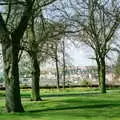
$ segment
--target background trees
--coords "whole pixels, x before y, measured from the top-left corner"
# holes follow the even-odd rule
[[[57,83],[58,88],[60,87],[59,82],[59,78],[60,78],[59,74],[58,63],[58,47],[61,39],[65,35],[69,33],[71,37],[78,40],[81,42],[83,42],[93,49],[95,56],[93,59],[95,59],[97,64],[98,70],[98,79],[102,94],[106,92],[105,82],[106,76],[105,78],[106,72],[106,58],[110,50],[111,50],[114,39],[115,32],[119,29],[120,17],[120,11],[119,0],[85,0],[77,0],[59,1],[56,5],[55,10],[60,12],[55,14],[59,19],[46,19],[42,13],[42,8],[56,1],[57,0],[15,0],[1,0],[0,3],[4,8],[0,14],[0,38],[2,46],[2,50],[4,65],[4,70],[6,89],[6,107],[8,112],[23,112],[24,110],[21,103],[20,91],[19,82],[19,69],[18,65],[20,52],[20,48],[28,52],[30,56],[31,60],[32,69],[32,99],[37,101],[40,100],[39,86],[39,82],[40,70],[39,65],[41,60],[46,59],[50,56],[56,61],[57,79]],[[63,65],[64,81],[63,88],[65,85],[65,50],[64,41],[62,42],[63,48]]]
[[[102,93],[105,93],[106,91],[105,82],[106,76],[105,78],[106,72],[106,66],[105,68],[106,63],[105,59],[112,46],[111,45],[113,42],[113,37],[115,33],[119,26],[119,20],[120,14],[119,5],[116,3],[119,1],[115,1],[109,0],[111,1],[105,0],[106,1],[96,0],[91,0],[83,1],[85,0],[78,1],[80,0],[75,0],[74,2],[70,0],[69,3],[65,3],[61,5],[64,10],[63,9],[61,10],[58,8],[56,9],[62,12],[64,19],[71,24],[71,29],[78,29],[79,32],[73,35],[78,36],[77,40],[78,39],[81,42],[83,42],[93,49],[95,56],[96,57],[92,59],[95,59],[97,64],[98,70],[98,77],[100,88]],[[72,15],[66,10],[69,9],[72,11]],[[68,6],[67,8],[65,7]]]

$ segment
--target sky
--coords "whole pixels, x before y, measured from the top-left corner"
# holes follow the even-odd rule
[[[88,58],[91,56],[90,52],[88,52],[89,50],[86,51],[86,48],[80,46],[79,48],[74,47],[76,46],[71,45],[70,49],[67,49],[67,53],[71,56],[72,60],[71,59],[72,65],[79,66],[89,66],[97,64],[92,60]],[[0,11],[4,10],[3,9],[0,5]],[[72,44],[71,42],[70,44]],[[1,49],[1,45],[0,47]]]
[[[69,41],[68,43],[70,44],[70,47],[67,48],[66,51],[70,56],[72,58],[71,63],[72,61],[72,65],[77,66],[91,66],[96,65],[96,62],[93,60],[89,58],[92,58],[94,55],[92,49],[91,49],[84,45],[82,44],[76,43],[74,44],[76,45],[72,44],[73,43]]]
[[[81,45],[78,47],[74,47],[76,46],[72,45],[72,43],[70,43],[70,47],[66,50],[69,55],[71,56],[72,60],[71,59],[72,65],[77,66],[91,66],[96,65],[96,62],[94,61],[95,60],[89,59],[94,56],[93,51],[89,48],[87,46]],[[0,11],[2,11],[2,7],[0,5]]]
[[[82,45],[78,46],[80,47],[75,47],[69,40],[67,42],[69,41],[70,47],[66,49],[67,54],[69,54],[72,59],[71,61],[70,59],[71,64],[75,66],[91,66],[96,65],[96,62],[90,59],[93,55],[93,53],[91,49],[87,49],[89,48]],[[56,18],[60,18],[58,16],[60,15],[58,11],[56,13],[54,9],[52,11],[51,7],[52,9],[51,5],[52,6],[51,4],[47,9],[43,10],[43,13],[46,18],[53,19],[57,21],[57,20],[60,21]],[[71,15],[72,13],[72,11],[70,10],[67,10],[67,12],[69,11],[70,13]],[[57,4],[60,2],[56,3],[58,2],[55,3]],[[55,17],[56,16],[58,17]]]
[[[91,53],[88,54],[85,49],[81,48],[72,48],[69,53],[70,53],[71,56],[73,60],[72,64],[76,66],[91,66],[96,65],[96,62],[93,60],[89,58],[92,57]],[[91,52],[90,50],[89,52]]]
[[[92,59],[89,59],[94,57],[96,57],[94,56],[94,52],[92,51],[92,49],[88,48],[88,46],[80,45],[80,47],[78,48],[74,46],[71,46],[70,49],[67,49],[67,52],[71,56],[72,59],[71,61],[73,66],[74,65],[74,66],[96,66],[96,61]],[[57,11],[56,13],[54,9],[52,10],[52,9],[50,9],[51,8],[51,6],[50,7],[48,7],[48,9],[43,12],[44,15],[46,18],[49,18],[49,19],[55,19],[57,21],[57,20],[59,21],[55,16],[57,16],[58,17],[59,16],[59,12]],[[113,59],[110,60],[106,59],[106,63],[107,63],[107,65],[111,65],[114,64],[115,61],[116,61],[116,58],[117,58],[116,55],[110,54],[110,56],[112,56]],[[68,10],[67,10],[67,13],[68,11],[72,14],[72,12]],[[58,16],[56,14],[58,14]],[[60,16],[62,16],[60,15]],[[114,56],[114,57],[113,57]]]
[[[94,54],[92,50],[86,47],[82,47],[78,48],[73,47],[70,51],[69,49],[69,54],[70,54],[73,60],[72,59],[72,64],[75,66],[96,66],[97,65],[95,60],[91,59],[92,58],[94,57]],[[113,52],[114,53],[110,53],[109,56],[112,58],[110,59],[106,59],[106,64],[110,66],[111,66],[116,62],[117,58],[117,54]]]
[[[97,65],[95,60],[94,60],[90,58],[95,58],[94,52],[93,52],[92,48],[91,48],[86,45],[79,42],[77,42],[74,44],[70,41],[68,39],[67,44],[68,44],[70,45],[69,46],[66,50],[66,51],[70,56],[72,58],[71,63],[72,61],[72,65],[77,66],[95,66]],[[114,52],[111,52],[108,54],[110,59],[107,59],[106,57],[106,64],[110,66],[114,64],[116,62],[118,54]],[[67,45],[65,45],[67,46],[69,45]]]

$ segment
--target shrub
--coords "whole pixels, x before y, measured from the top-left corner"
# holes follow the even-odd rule
[[[80,81],[80,85],[88,87],[92,85],[92,81],[85,79],[84,79]]]

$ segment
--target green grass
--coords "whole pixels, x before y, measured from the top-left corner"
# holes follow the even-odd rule
[[[92,90],[78,89],[69,89],[64,91],[62,90],[58,91],[54,90],[43,90],[41,93],[43,97],[43,101],[37,102],[33,102],[29,100],[30,92],[30,90],[24,91],[26,90],[22,90],[21,95],[22,93],[22,102],[25,109],[25,112],[23,113],[10,113],[12,114],[5,113],[3,112],[4,108],[4,94],[3,90],[2,93],[0,90],[0,95],[2,95],[0,98],[0,120],[120,120],[120,90],[109,90],[107,94],[103,95],[101,93],[100,95],[98,90],[94,91]]]
[[[73,94],[77,94],[87,92],[92,92],[92,91],[96,92],[100,90],[97,88],[82,87],[77,87],[79,88],[66,88],[65,90],[63,89],[58,90],[56,89],[41,89],[40,92],[41,96],[51,96],[60,95]],[[24,98],[30,98],[31,96],[31,89],[21,89],[21,97]],[[5,91],[0,90],[0,98],[5,96]]]

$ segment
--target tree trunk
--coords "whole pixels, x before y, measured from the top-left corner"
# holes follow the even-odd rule
[[[98,79],[99,88],[101,89],[100,80],[100,63],[98,59],[97,61],[97,67]]]
[[[60,88],[59,81],[59,77],[60,79],[59,74],[59,69],[58,64],[58,60],[56,58],[56,72],[57,82],[57,86],[58,90]]]
[[[2,43],[2,51],[3,55],[4,67],[5,80],[6,92],[6,106],[7,112],[23,112],[24,110],[21,103],[20,91],[19,82],[19,78],[18,61],[18,56],[19,48],[18,43],[13,40],[10,40],[11,39],[8,38],[5,38]],[[8,40],[5,40],[8,39],[9,39],[8,43]]]
[[[6,90],[6,108],[8,112],[23,112],[24,110],[21,103],[20,90],[19,81],[19,77],[18,60],[18,56],[20,45],[20,41],[23,36],[24,33],[27,27],[28,23],[29,20],[32,14],[32,9],[34,2],[35,1],[26,2],[29,4],[24,8],[24,10],[22,17],[21,15],[20,21],[18,25],[14,31],[15,32],[11,32],[11,35],[7,28],[4,20],[1,14],[0,15],[0,38],[2,42],[2,50],[4,65],[5,82]]]
[[[105,80],[106,82],[106,76],[105,78],[106,74],[105,61],[105,59],[103,57],[101,60],[101,65],[100,69],[101,67],[100,72],[100,81],[101,89],[101,93],[106,93],[106,85]]]
[[[99,84],[101,92],[102,93],[106,93],[106,85],[105,80],[106,82],[106,73],[105,60],[104,58],[101,58],[100,63],[98,65],[98,76]]]
[[[65,88],[65,82],[66,80],[65,81],[66,77],[66,68],[65,55],[65,45],[64,41],[62,41],[63,45],[63,88]]]
[[[57,87],[59,90],[60,86],[59,79],[60,79],[59,72],[58,59],[57,49],[57,45],[56,44],[55,54],[55,58],[56,70],[57,83]]]
[[[38,62],[36,53],[35,53],[31,55],[32,67],[32,101],[40,101],[41,100],[40,95],[40,88],[39,83],[40,73],[39,62]]]

